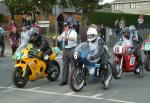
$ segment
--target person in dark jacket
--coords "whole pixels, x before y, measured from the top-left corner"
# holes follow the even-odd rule
[[[5,47],[4,34],[4,28],[3,30],[1,23],[0,26],[0,46],[1,48],[0,57],[5,57],[4,53]]]
[[[101,37],[105,42],[106,44],[106,29],[103,25],[103,23],[100,28],[100,31]]]
[[[51,47],[50,47],[48,42],[44,36],[40,35],[37,29],[35,28],[31,28],[29,32],[30,36],[30,38],[29,43],[33,44],[37,49],[38,47],[38,52],[42,52],[44,58],[43,58],[47,63],[49,60],[49,58],[47,58],[47,61],[45,58],[47,55],[49,57],[53,52],[52,51]]]
[[[11,45],[12,50],[12,54],[13,56],[15,52],[19,46],[20,42],[20,34],[17,32],[16,27],[13,27],[13,32],[11,32],[9,36],[9,40]]]
[[[63,31],[63,29],[64,17],[62,13],[61,12],[57,18],[57,21],[59,29],[59,33],[60,35]]]

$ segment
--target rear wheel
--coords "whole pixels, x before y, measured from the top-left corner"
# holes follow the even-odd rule
[[[71,72],[70,74],[69,81],[69,85],[72,90],[76,92],[80,92],[83,88],[85,85],[85,73],[82,71],[83,70],[77,67],[74,67]]]
[[[120,79],[122,75],[123,72],[122,67],[120,69],[121,64],[117,64],[115,61],[113,64],[113,70],[112,70],[114,78],[116,79]]]
[[[22,88],[27,84],[28,80],[28,75],[29,77],[28,73],[25,77],[22,76],[23,74],[22,68],[20,67],[16,67],[13,72],[12,75],[12,80],[15,86],[19,88]]]
[[[111,63],[108,62],[107,66],[107,70],[103,70],[103,79],[104,77],[103,84],[103,89],[106,90],[109,88],[112,78],[112,67]]]
[[[145,66],[146,71],[149,71],[150,73],[150,60],[148,55],[145,55],[144,68]]]
[[[139,66],[135,69],[137,70],[136,73],[137,71],[137,75],[139,78],[143,78],[144,76],[143,68],[142,63],[141,65],[137,65]]]

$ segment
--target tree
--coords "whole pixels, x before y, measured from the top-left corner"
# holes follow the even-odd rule
[[[68,4],[66,4],[70,7],[75,7],[76,9],[76,11],[82,10],[81,16],[82,18],[81,17],[82,21],[82,27],[83,29],[81,34],[81,41],[85,41],[86,40],[82,40],[82,38],[86,38],[86,31],[87,27],[88,15],[96,9],[96,8],[99,4],[99,3],[103,1],[104,0],[70,0],[69,1]],[[65,2],[69,0],[62,0],[61,0],[61,4],[64,4],[64,2],[66,3],[68,2]]]

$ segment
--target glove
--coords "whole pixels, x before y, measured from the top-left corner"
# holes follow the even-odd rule
[[[91,55],[89,53],[87,56],[87,60],[90,61],[91,59]]]

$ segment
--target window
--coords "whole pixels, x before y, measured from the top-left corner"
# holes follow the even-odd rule
[[[119,4],[115,4],[114,7],[115,10],[118,10],[119,8]]]
[[[130,3],[130,8],[133,9],[131,8],[136,8],[136,3]]]

